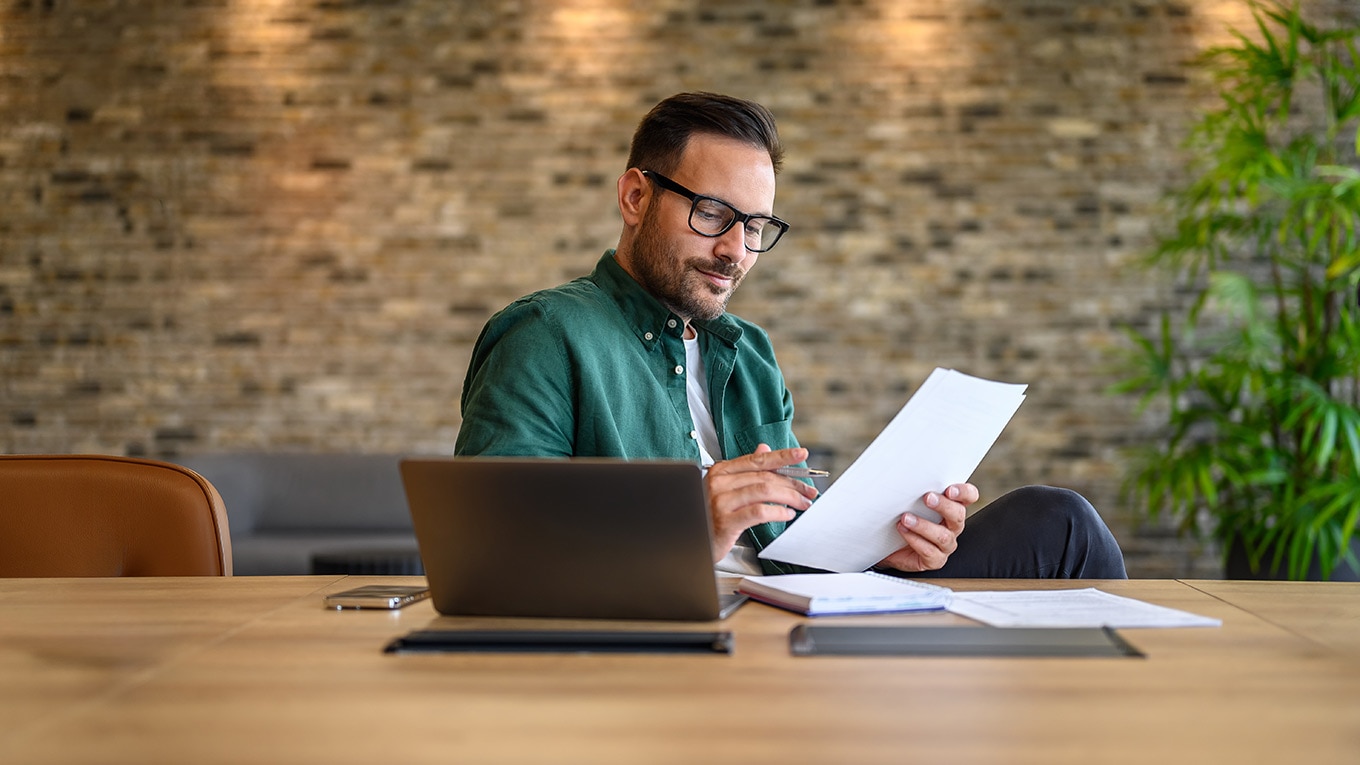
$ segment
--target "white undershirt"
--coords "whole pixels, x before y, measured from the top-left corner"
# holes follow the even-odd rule
[[[684,340],[686,355],[686,385],[687,399],[701,459],[701,467],[705,472],[716,461],[713,455],[721,455],[722,451],[714,423],[708,394],[706,372],[697,337]],[[763,573],[755,550],[740,537],[737,543],[714,567],[719,572],[747,575],[759,575]]]

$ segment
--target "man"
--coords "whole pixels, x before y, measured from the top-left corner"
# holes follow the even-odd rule
[[[461,455],[597,457],[694,460],[704,467],[717,568],[736,573],[775,573],[794,568],[755,557],[818,495],[810,483],[778,474],[778,468],[802,464],[808,456],[792,432],[793,404],[765,331],[726,312],[727,302],[761,255],[774,247],[789,226],[773,215],[776,180],[783,154],[772,115],[759,104],[711,93],[682,93],[659,103],[640,122],[616,193],[624,224],[616,250],[606,252],[591,275],[521,298],[488,320],[473,352],[462,395],[463,422],[455,450]],[[1007,495],[975,514],[964,537],[966,509],[980,497],[975,486],[962,482],[925,495],[925,504],[943,516],[938,524],[905,512],[896,526],[904,546],[878,564],[879,569],[915,575],[1122,578],[1125,570],[1118,546],[1090,505],[1075,492],[1032,486]]]

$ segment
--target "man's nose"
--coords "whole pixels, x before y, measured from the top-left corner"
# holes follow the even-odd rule
[[[745,227],[738,222],[715,239],[714,254],[718,257],[730,263],[738,263],[745,259],[747,252],[745,245]]]

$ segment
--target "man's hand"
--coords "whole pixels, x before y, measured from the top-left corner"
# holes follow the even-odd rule
[[[978,489],[969,482],[948,486],[943,493],[928,492],[924,498],[925,505],[941,515],[941,522],[934,523],[905,512],[896,525],[896,529],[903,539],[906,545],[877,564],[906,572],[916,572],[940,569],[957,547],[957,538],[964,528],[967,507],[979,499]]]
[[[804,462],[809,454],[806,448],[795,448],[773,451],[767,444],[760,444],[752,454],[716,463],[710,467],[705,478],[714,535],[713,546],[714,562],[721,560],[732,548],[743,531],[758,524],[774,521],[791,521],[795,516],[795,510],[806,510],[819,493],[814,487],[800,480],[780,475],[774,471],[780,468]]]

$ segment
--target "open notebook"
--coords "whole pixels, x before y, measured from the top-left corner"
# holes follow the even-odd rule
[[[952,600],[952,591],[944,587],[872,572],[856,573],[792,574],[744,577],[737,590],[756,600],[811,616],[826,615],[944,610]]]

